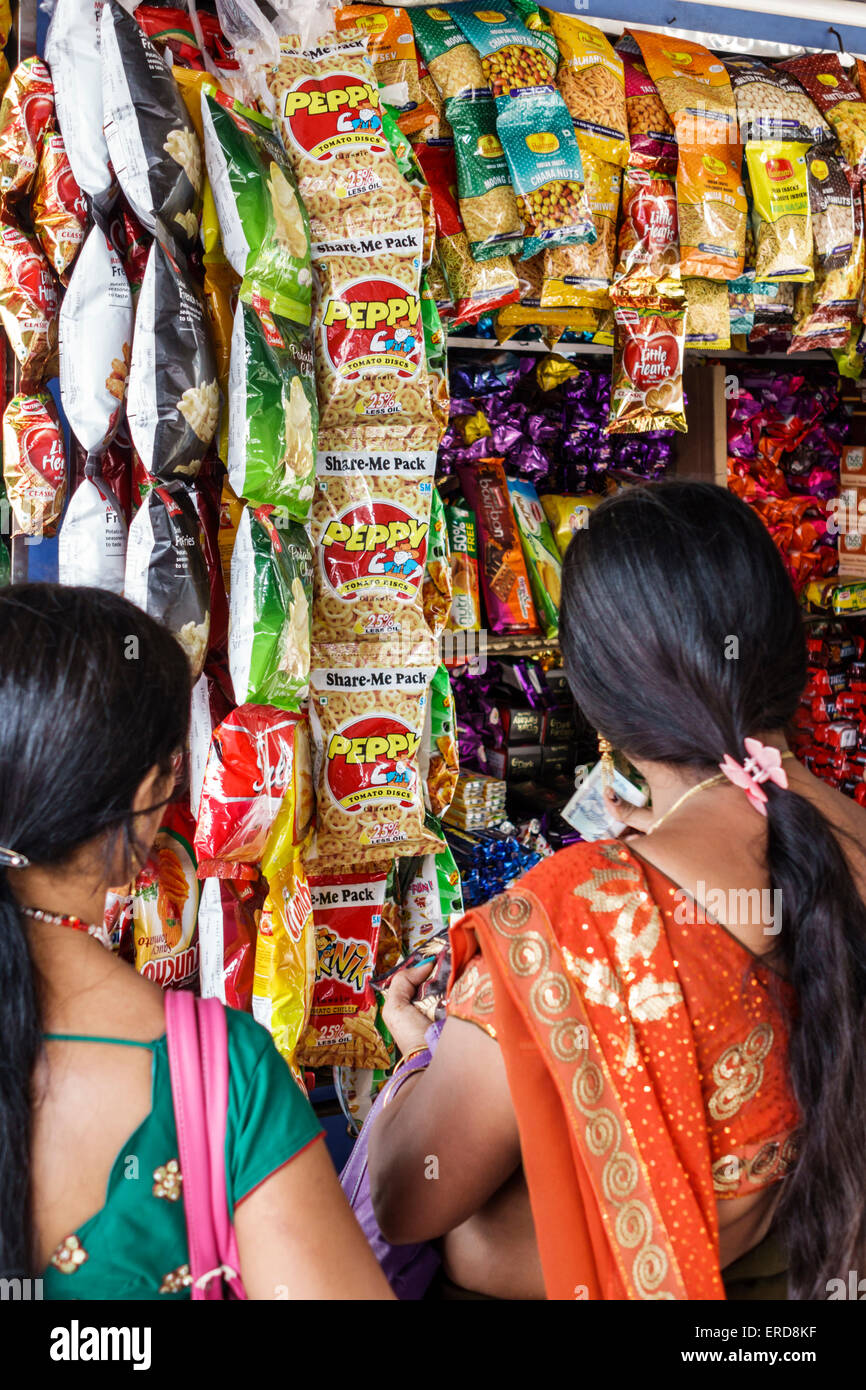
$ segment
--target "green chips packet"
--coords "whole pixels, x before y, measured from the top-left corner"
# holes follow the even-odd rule
[[[312,291],[309,220],[292,169],[268,119],[250,111],[221,94],[202,91],[202,112],[207,171],[215,202],[225,255],[235,272],[242,277],[241,297],[249,303],[264,302],[271,312],[305,326],[310,323]]]
[[[313,556],[305,528],[268,507],[244,508],[232,553],[229,640],[229,665],[237,703],[267,704],[296,712],[307,695],[310,660]]]
[[[232,334],[229,385],[227,469],[233,492],[254,506],[268,505],[286,510],[295,521],[307,520],[313,495],[318,428],[318,410],[315,386],[313,346],[310,331],[284,319],[257,311],[240,301],[236,310]]]

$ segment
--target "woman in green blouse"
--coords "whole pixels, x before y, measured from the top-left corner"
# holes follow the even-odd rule
[[[190,1296],[183,1194],[168,1069],[162,991],[108,951],[86,924],[101,925],[107,888],[132,878],[146,856],[174,782],[173,757],[186,743],[190,672],[175,638],[133,606],[105,591],[22,584],[0,594],[0,1026],[5,1064],[0,1068],[0,1277],[42,1275],[44,1296],[53,1299],[182,1299]],[[251,1017],[228,1010],[230,1081],[225,1155],[227,1186],[238,1241],[242,1278],[250,1298],[388,1298],[391,1293],[340,1190],[317,1120],[268,1035]]]

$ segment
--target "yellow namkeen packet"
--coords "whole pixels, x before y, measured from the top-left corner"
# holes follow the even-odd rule
[[[296,1051],[310,1016],[316,975],[316,945],[310,889],[298,854],[269,880],[269,890],[258,922],[252,1002],[253,1016],[270,1032],[275,1044],[299,1083],[303,1085],[302,1069],[295,1060]]]
[[[556,38],[560,56],[557,78],[559,87],[573,121],[580,148],[609,163],[624,167],[628,160],[629,142],[623,61],[601,31],[581,18],[544,10],[544,15]]]

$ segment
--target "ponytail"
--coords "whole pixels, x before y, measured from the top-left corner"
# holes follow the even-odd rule
[[[798,1161],[783,1183],[778,1216],[780,1231],[788,1249],[790,1298],[827,1299],[829,1281],[862,1268],[866,1252],[866,1051],[866,910],[840,843],[825,816],[809,801],[793,791],[768,790],[768,865],[772,886],[781,892],[782,930],[778,945],[797,999],[789,1042],[789,1071],[801,1118]]]
[[[30,1152],[32,1128],[32,1077],[41,1046],[41,1021],[34,971],[22,922],[8,879],[8,871],[0,867],[0,1045],[0,1198],[0,1277],[31,1277],[35,1263],[32,1236],[31,1167]]]

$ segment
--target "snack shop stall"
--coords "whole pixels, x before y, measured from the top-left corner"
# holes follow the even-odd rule
[[[254,1013],[334,1125],[343,1153],[396,1057],[380,1012],[382,982],[409,957],[440,960],[422,994],[431,1021],[442,1007],[448,924],[566,842],[601,833],[587,789],[598,754],[596,736],[570,698],[557,641],[562,562],[570,539],[606,494],[670,476],[701,477],[732,488],[756,510],[782,553],[809,627],[810,683],[792,729],[793,750],[820,776],[866,804],[866,302],[863,189],[866,172],[866,12],[851,2],[761,7],[599,0],[590,11],[510,0],[477,11],[469,0],[434,7],[227,0],[195,6],[56,0],[43,10],[0,0],[4,92],[0,114],[0,315],[4,360],[0,583],[31,577],[108,587],[167,624],[188,655],[193,683],[186,773],[144,871],[105,905],[114,948],[166,988],[194,989]]]

